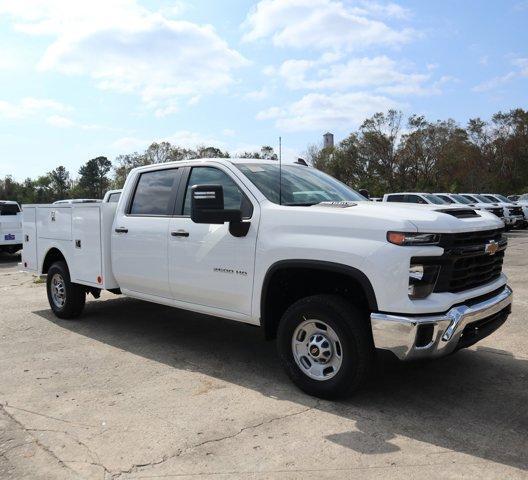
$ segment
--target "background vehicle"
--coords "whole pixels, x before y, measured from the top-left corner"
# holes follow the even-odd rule
[[[520,195],[510,195],[506,197],[509,200],[513,202],[515,202],[519,200]]]
[[[116,190],[111,190],[107,191],[103,199],[103,203],[118,203],[120,197],[122,192],[122,189],[118,189]]]
[[[503,209],[503,220],[507,229],[511,229],[514,228],[518,221],[522,220],[520,217],[511,213],[510,208],[511,204],[504,205],[499,202],[496,202],[481,194],[461,194],[467,197],[469,195],[482,203],[497,206]]]
[[[404,192],[400,193],[396,193],[384,194],[382,202],[391,202],[410,203],[423,204],[446,205],[450,203],[440,198],[433,194],[426,193],[408,192]]]
[[[386,349],[402,360],[440,357],[473,344],[502,326],[511,310],[512,292],[501,269],[507,241],[502,235],[502,223],[490,213],[444,206],[440,213],[419,205],[399,205],[366,201],[359,194],[329,176],[307,166],[285,164],[280,171],[276,161],[233,159],[207,159],[151,165],[133,170],[127,178],[119,203],[24,205],[24,269],[39,274],[46,274],[48,299],[54,314],[66,320],[80,316],[88,293],[97,297],[102,289],[148,301],[252,324],[262,328],[267,338],[276,338],[281,363],[294,383],[308,393],[327,398],[345,396],[360,386],[372,369],[375,349]]]
[[[504,216],[504,210],[500,206],[496,205],[491,205],[488,203],[484,203],[480,202],[475,198],[468,195],[464,195],[452,193],[435,193],[435,195],[441,198],[446,201],[449,201],[455,204],[465,205],[475,209],[480,210],[487,211],[501,218],[505,217]],[[469,198],[473,198],[473,201],[469,199]]]
[[[506,219],[504,208],[497,204],[492,202],[488,199],[482,198],[478,195],[474,194],[463,193],[458,195],[460,195],[470,201],[474,204],[476,208],[488,210],[494,214],[502,220],[504,225],[509,228],[510,221]]]
[[[497,203],[504,208],[507,209],[511,217],[515,219],[514,228],[526,228],[528,224],[525,213],[522,206],[516,203],[511,201],[506,197],[502,195],[498,194],[481,194],[490,200]]]
[[[18,203],[13,201],[0,201],[0,252],[15,253],[22,248],[22,215],[20,207]]]

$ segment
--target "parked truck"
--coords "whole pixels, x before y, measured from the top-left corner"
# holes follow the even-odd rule
[[[267,339],[276,339],[280,360],[292,381],[307,393],[326,398],[344,397],[362,385],[374,365],[376,349],[388,350],[401,360],[426,359],[448,355],[489,335],[505,322],[511,310],[512,292],[501,269],[506,246],[502,222],[489,212],[442,206],[442,212],[410,205],[370,202],[350,188],[314,168],[300,165],[279,165],[276,161],[232,159],[204,159],[146,166],[131,170],[118,203],[47,205],[24,205],[24,269],[47,277],[47,294],[52,311],[62,319],[74,319],[82,313],[87,293],[98,297],[102,289],[143,300],[259,326]]]
[[[5,252],[11,254],[15,253],[22,249],[22,215],[20,207],[18,203],[14,201],[0,201],[0,252]]]

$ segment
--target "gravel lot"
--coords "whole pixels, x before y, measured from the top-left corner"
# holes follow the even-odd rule
[[[90,300],[81,321],[57,320],[48,308],[44,285],[18,270],[16,257],[0,256],[0,479],[215,478],[251,479],[418,478],[528,478],[528,232],[511,233],[505,269],[515,292],[514,310],[507,323],[497,332],[474,347],[450,357],[425,364],[402,364],[384,359],[376,377],[366,389],[345,402],[319,401],[298,391],[283,374],[276,357],[274,342],[263,342],[259,329],[106,294],[98,301]]]

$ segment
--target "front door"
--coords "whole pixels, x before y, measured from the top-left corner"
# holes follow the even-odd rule
[[[249,200],[251,195],[232,175],[227,169],[215,166],[199,166],[188,170],[182,179],[182,188],[185,187],[180,214],[170,220],[169,257],[169,273],[172,295],[177,301],[250,315],[253,289],[254,263],[259,217],[258,202]],[[246,236],[236,237],[230,233],[228,223],[222,225],[196,224],[190,218],[191,201],[190,188],[195,185],[213,185],[222,185],[224,193],[224,205],[226,209],[242,209],[244,220],[252,223]]]
[[[166,168],[139,173],[131,199],[123,199],[118,208],[114,222],[114,229],[112,233],[112,261],[114,274],[121,288],[131,292],[164,298],[172,299],[168,275],[168,252],[170,219],[173,213],[180,176],[180,168]]]

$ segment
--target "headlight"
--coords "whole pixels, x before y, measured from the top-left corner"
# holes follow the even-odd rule
[[[409,270],[409,281],[408,294],[411,299],[421,299],[425,298],[432,293],[437,279],[440,267],[437,265],[411,264]]]
[[[440,238],[440,234],[428,233],[415,233],[393,232],[387,232],[387,240],[391,243],[401,246],[410,246],[433,245],[438,245]]]

